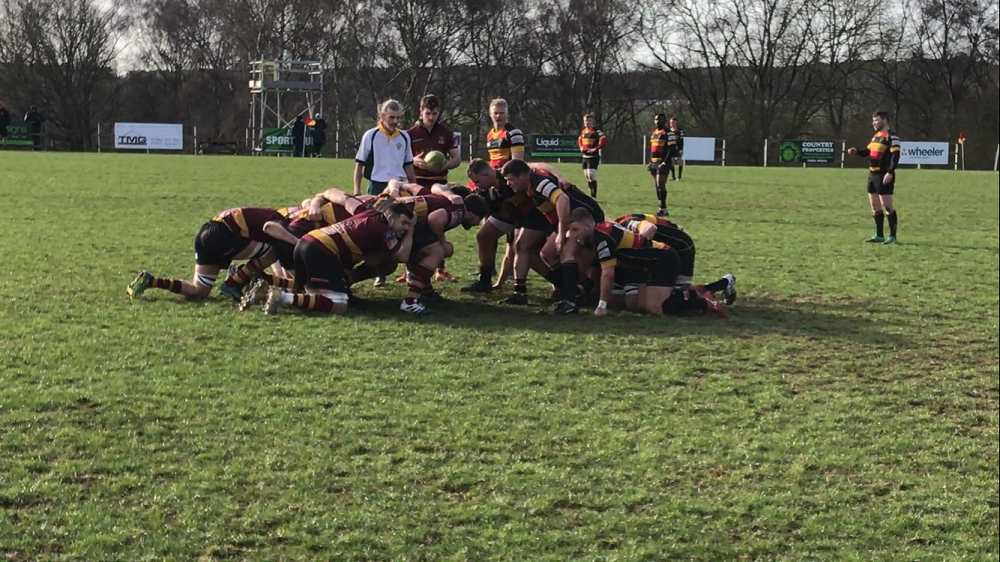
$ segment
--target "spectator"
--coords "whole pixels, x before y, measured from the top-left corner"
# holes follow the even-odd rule
[[[43,124],[46,120],[44,116],[39,112],[36,105],[31,105],[28,112],[24,115],[24,120],[32,136],[32,140],[33,150],[40,150],[42,147],[42,130]]]
[[[315,157],[322,157],[322,150],[327,140],[326,131],[328,126],[321,114],[316,114],[313,126],[313,142],[314,148],[313,152]]]
[[[306,125],[303,117],[301,114],[297,116],[293,125],[291,134],[293,143],[293,157],[303,157],[304,153],[305,129]]]
[[[7,149],[8,126],[9,128],[11,121],[9,111],[5,108],[2,100],[0,100],[0,142],[2,142],[2,148]]]

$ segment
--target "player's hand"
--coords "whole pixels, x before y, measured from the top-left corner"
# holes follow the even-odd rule
[[[373,205],[373,208],[377,211],[382,212],[393,202],[393,198],[390,197],[383,194],[378,196]]]
[[[562,189],[567,189],[572,185],[570,181],[564,177],[558,180],[558,186]]]
[[[567,233],[560,232],[556,238],[556,246],[557,252],[561,253],[565,242]]]
[[[889,184],[893,183],[894,179],[894,174],[891,172],[889,172],[884,175],[883,180],[883,184]]]
[[[606,316],[607,314],[607,309],[605,308],[596,308],[594,311],[594,315],[597,316]]]
[[[317,201],[313,200],[314,201],[310,201],[307,211],[307,220],[312,221],[317,221],[323,217],[322,206]]]
[[[847,152],[851,155],[856,155],[857,153],[857,149],[854,147],[850,147]]]
[[[464,204],[463,198],[457,194],[451,193],[447,197],[452,204],[456,205],[460,205]]]
[[[414,167],[422,168],[423,169],[427,169],[427,164],[423,157],[422,153],[421,155],[413,156],[413,163]]]

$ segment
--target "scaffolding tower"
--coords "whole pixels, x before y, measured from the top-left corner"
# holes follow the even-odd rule
[[[247,135],[247,148],[253,154],[292,154],[291,136],[281,142],[264,142],[269,133],[276,129],[291,129],[297,116],[306,114],[311,118],[323,112],[323,65],[318,61],[262,60],[251,62],[251,78],[249,85],[252,97]],[[307,133],[306,146],[311,144],[311,138]]]

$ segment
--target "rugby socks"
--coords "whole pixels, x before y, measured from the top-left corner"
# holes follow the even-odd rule
[[[282,298],[283,302],[303,310],[320,312],[329,314],[333,312],[334,303],[329,299],[320,295],[301,293],[296,293],[282,292]]]
[[[896,210],[892,210],[888,215],[888,222],[890,230],[890,236],[895,237],[897,232],[897,228],[898,220]],[[879,230],[881,236],[881,227]]]
[[[682,164],[677,167],[677,178],[678,180],[682,179],[684,166],[683,164]]]
[[[514,290],[515,294],[521,294],[526,295],[527,291],[526,286],[526,279],[515,279],[515,285]]]
[[[149,286],[154,288],[161,289],[177,294],[183,294],[183,282],[178,279],[159,278],[154,276],[151,281]]]
[[[262,273],[260,276],[268,285],[282,289],[293,289],[295,284],[295,280],[279,277],[272,274]]]
[[[564,268],[561,264],[554,269],[550,270],[548,274],[544,275],[544,278],[557,289],[562,289],[564,281],[562,269]]]
[[[596,180],[591,180],[593,181],[588,181],[588,186],[590,190],[591,193],[591,197],[596,198],[597,194],[597,189],[598,185]]]
[[[236,288],[241,288],[247,284],[255,272],[263,271],[265,267],[259,258],[255,258],[238,267],[231,277],[225,280],[225,286]]]
[[[721,278],[716,281],[709,284],[705,285],[705,289],[712,293],[723,291],[728,286],[728,282],[725,278]]]
[[[434,272],[430,269],[421,265],[418,265],[412,269],[412,276],[409,281],[408,290],[404,300],[405,304],[415,304],[420,295],[423,291],[425,287],[429,286],[431,278]]]
[[[575,305],[578,291],[579,269],[577,262],[562,263],[563,281],[563,298],[565,302]]]
[[[491,264],[491,266],[479,267],[479,281],[482,283],[491,284],[494,267]]]
[[[659,201],[661,210],[666,208],[667,191],[665,186],[661,187],[657,184],[656,191],[657,197]]]
[[[879,210],[873,214],[873,218],[876,226],[876,235],[880,237],[884,237],[884,225],[885,215],[883,211]]]
[[[669,166],[669,170],[671,179],[672,180],[676,181],[675,168],[674,164],[672,162]]]

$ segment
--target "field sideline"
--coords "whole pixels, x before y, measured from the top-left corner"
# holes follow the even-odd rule
[[[683,182],[669,185],[671,215],[698,243],[697,280],[735,273],[741,294],[729,318],[651,318],[613,310],[607,318],[538,316],[546,290],[537,275],[528,280],[534,305],[529,311],[494,304],[497,298],[460,295],[457,284],[437,287],[454,302],[434,307],[437,314],[416,319],[397,311],[402,285],[357,291],[370,302],[343,318],[239,311],[218,294],[199,304],[153,289],[131,303],[124,292],[136,269],[190,279],[193,269],[192,238],[202,222],[229,206],[289,206],[331,184],[348,188],[353,162],[232,157],[0,153],[0,253],[6,266],[0,297],[0,560],[805,560],[999,560],[1000,375],[1000,192],[997,173],[901,170],[896,196],[901,240],[895,247],[863,243],[874,232],[864,192],[864,170],[686,167]],[[650,179],[640,165],[600,167],[600,200],[610,216],[656,209]],[[466,282],[475,268],[474,231],[451,232],[457,253],[448,266]],[[561,168],[583,184],[578,164]]]

